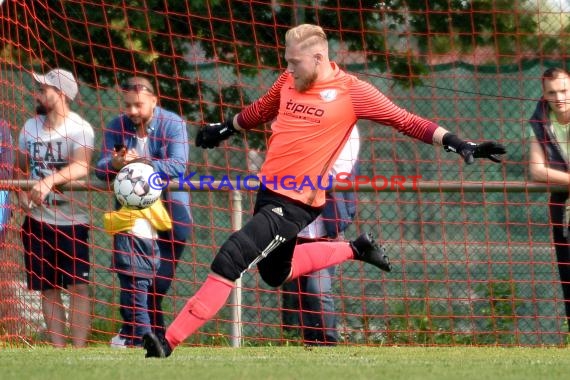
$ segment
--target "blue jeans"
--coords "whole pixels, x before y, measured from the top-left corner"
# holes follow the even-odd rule
[[[334,299],[332,295],[332,277],[335,273],[336,267],[333,266],[301,277],[283,285],[283,323],[286,327],[300,326],[302,333],[304,344],[314,344],[333,345],[337,343],[339,339],[337,329],[337,320],[335,310]]]
[[[164,335],[166,330],[164,316],[164,312],[162,306],[163,299],[169,290],[173,281],[178,263],[185,248],[185,243],[177,240],[164,233],[160,233],[158,243],[161,258],[159,268],[155,277],[149,293],[147,303],[153,332],[158,335]]]
[[[123,324],[119,333],[121,337],[126,339],[126,344],[130,346],[142,346],[142,336],[147,333],[151,332],[151,326],[149,312],[147,308],[147,304],[148,292],[152,283],[152,279],[135,277],[122,274],[118,274],[120,285],[120,313],[123,319]]]

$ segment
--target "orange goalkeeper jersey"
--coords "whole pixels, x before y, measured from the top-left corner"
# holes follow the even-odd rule
[[[397,106],[371,84],[343,71],[336,64],[331,63],[335,72],[331,79],[317,83],[305,93],[299,93],[294,88],[294,79],[289,72],[283,72],[266,94],[244,109],[238,116],[238,124],[245,129],[251,129],[263,123],[272,121],[271,128],[272,133],[268,143],[266,159],[258,175],[268,189],[311,206],[318,207],[324,205],[326,182],[330,170],[348,138],[353,127],[358,119],[366,119],[392,127],[404,134],[431,144],[437,124],[413,114]]]

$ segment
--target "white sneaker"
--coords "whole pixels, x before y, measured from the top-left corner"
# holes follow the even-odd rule
[[[126,339],[117,334],[111,339],[110,343],[110,347],[113,348],[119,349],[123,349],[127,348],[126,343]]]

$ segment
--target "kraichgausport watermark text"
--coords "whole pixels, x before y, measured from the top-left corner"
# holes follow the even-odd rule
[[[253,174],[230,177],[225,175],[218,178],[211,175],[205,175],[194,172],[187,173],[179,173],[177,177],[169,177],[165,172],[153,172],[148,179],[149,186],[155,189],[167,189],[173,181],[175,186],[174,190],[183,190],[187,188],[191,190],[250,190],[254,191],[263,188],[271,190],[290,190],[299,192],[319,190],[330,191],[342,191],[353,190],[358,191],[362,185],[370,186],[375,190],[417,190],[421,176],[381,175],[368,176],[364,175],[352,175],[348,173],[339,173],[335,175],[321,176],[314,178],[307,176],[297,176],[289,175],[268,177]]]

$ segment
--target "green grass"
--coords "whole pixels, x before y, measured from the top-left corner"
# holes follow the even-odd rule
[[[66,379],[81,380],[134,379],[138,380],[209,379],[351,379],[378,379],[403,380],[418,379],[427,380],[458,379],[462,380],[475,379],[525,380],[530,379],[567,379],[570,372],[570,353],[567,348],[497,348],[455,347],[451,348],[385,347],[376,348],[366,347],[307,348],[299,347],[215,348],[179,348],[168,359],[145,359],[143,351],[138,349],[114,350],[109,348],[67,349],[63,350],[42,347],[25,349],[0,348],[0,375],[3,380],[16,379]]]

